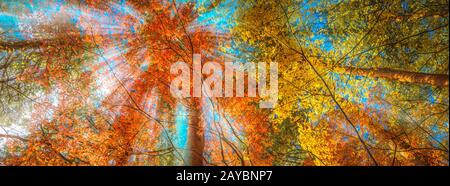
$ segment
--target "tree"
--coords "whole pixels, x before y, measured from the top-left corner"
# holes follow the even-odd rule
[[[442,114],[448,112],[448,99],[438,100],[443,106],[438,108],[439,118],[432,119],[429,124],[418,122],[413,119],[406,124],[398,123],[404,113],[389,108],[393,105],[405,108],[414,108],[403,102],[401,106],[395,103],[385,102],[389,98],[383,95],[402,95],[405,99],[424,100],[417,108],[409,109],[408,114],[430,113],[422,108],[433,108],[433,104],[428,104],[422,92],[430,88],[425,85],[432,85],[431,89],[437,90],[430,97],[439,97],[448,95],[448,56],[443,54],[449,51],[444,41],[448,41],[448,35],[444,34],[448,28],[448,9],[434,5],[440,2],[428,2],[424,4],[409,2],[322,2],[316,3],[292,1],[268,2],[242,1],[237,20],[241,20],[233,32],[238,39],[241,51],[248,51],[249,58],[258,61],[278,61],[281,67],[280,98],[280,106],[274,110],[275,120],[279,125],[288,122],[298,123],[300,147],[307,152],[317,165],[347,164],[333,159],[340,154],[349,154],[348,150],[344,153],[337,153],[337,150],[342,148],[342,139],[333,139],[330,125],[317,125],[326,118],[327,112],[340,117],[339,125],[350,128],[352,138],[356,137],[357,141],[352,141],[355,151],[360,148],[364,149],[366,156],[365,161],[347,162],[349,164],[386,164],[378,155],[380,150],[375,146],[384,144],[377,138],[371,138],[371,133],[363,132],[360,123],[351,111],[355,108],[376,107],[378,112],[387,112],[391,120],[381,122],[387,129],[386,133],[395,131],[394,127],[409,128],[406,136],[413,135],[411,131],[420,135],[416,139],[431,142],[425,145],[433,151],[442,151],[441,158],[448,156],[448,147],[439,140],[429,140],[432,123],[437,122],[439,126],[445,125],[446,117]],[[373,92],[369,89],[378,87],[382,95],[375,98],[383,104],[373,104],[366,101]],[[432,48],[439,45],[437,52],[424,52],[425,48]],[[416,17],[405,11],[419,13]],[[413,125],[423,129],[417,132]],[[387,152],[393,152],[395,148],[388,148]],[[429,70],[427,71],[413,70],[419,68]],[[429,21],[430,24],[423,24],[424,20]],[[433,145],[437,141],[439,148]],[[399,82],[410,83],[397,85]],[[399,44],[403,49],[399,51]],[[357,89],[352,87],[362,87]],[[386,157],[385,153],[381,157]]]
[[[28,7],[1,2],[0,7],[9,13],[7,18],[0,14],[0,30],[0,124],[4,133],[0,133],[0,144],[6,144],[0,154],[2,165],[222,165],[439,165],[448,165],[448,1],[438,0],[413,2],[404,0],[370,2],[366,1],[305,1],[291,0],[269,1],[134,1],[75,0],[64,2],[45,2],[59,8],[55,14],[29,13]],[[174,98],[168,89],[174,77],[170,72],[172,64],[181,61],[193,67],[195,54],[200,54],[202,64],[211,61],[219,62],[223,70],[224,62],[278,62],[279,76],[278,105],[272,109],[261,109],[258,104],[262,97],[250,98],[246,89],[244,97],[203,97]],[[11,134],[7,128],[18,123],[27,125],[28,135]],[[40,16],[38,21],[20,22],[19,15]],[[190,92],[193,96],[194,84],[190,78]],[[202,82],[208,74],[202,74]]]

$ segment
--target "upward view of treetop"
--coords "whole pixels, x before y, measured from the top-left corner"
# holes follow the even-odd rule
[[[391,0],[369,1],[347,0],[153,0],[32,0],[0,0],[0,165],[107,165],[116,166],[139,165],[185,165],[230,166],[239,165],[328,166],[344,165],[381,166],[449,166],[449,2],[445,0]],[[245,73],[245,96],[203,97],[194,96],[182,98],[171,95],[171,83],[177,74],[171,66],[178,62],[185,62],[189,68],[189,80],[184,82],[193,94],[196,87],[195,59],[199,56],[202,65],[214,61],[223,70],[227,61],[246,66],[263,62],[267,67],[274,62],[278,65],[278,87],[277,104],[272,108],[262,108],[259,103],[263,97],[252,97],[249,88],[251,72]],[[210,73],[204,70],[199,76],[201,81],[206,81]],[[238,72],[230,79],[238,81]]]

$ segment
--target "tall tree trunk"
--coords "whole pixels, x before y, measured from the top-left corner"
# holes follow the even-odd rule
[[[384,68],[366,68],[344,67],[335,68],[335,72],[343,74],[347,74],[354,75],[370,77],[375,78],[383,78],[389,80],[393,80],[407,83],[426,84],[443,88],[447,88],[449,84],[449,75],[445,74],[432,74],[416,72],[412,72],[392,69]]]
[[[188,161],[189,165],[194,166],[202,166],[203,164],[203,154],[205,142],[204,141],[204,129],[203,124],[200,118],[201,116],[201,107],[200,98],[191,98],[189,111],[189,121],[188,146]]]

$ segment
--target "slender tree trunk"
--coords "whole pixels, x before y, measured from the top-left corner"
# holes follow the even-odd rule
[[[187,162],[192,166],[202,166],[203,164],[204,139],[204,129],[203,124],[200,118],[201,116],[201,107],[200,98],[191,98],[189,112],[189,124],[188,143],[188,147],[189,153]]]
[[[44,40],[26,41],[28,40],[22,41],[16,41],[10,42],[0,41],[0,49],[5,49],[3,48],[10,49],[15,49],[32,48],[36,48],[42,46],[46,44],[51,44],[52,41],[53,43],[57,41],[55,38],[55,40],[47,39],[48,40]]]
[[[335,72],[343,74],[357,75],[375,78],[383,78],[389,80],[393,80],[406,83],[426,84],[434,86],[443,88],[447,88],[449,84],[449,75],[445,74],[431,74],[416,72],[412,72],[392,69],[384,68],[365,68],[343,67],[335,68]]]

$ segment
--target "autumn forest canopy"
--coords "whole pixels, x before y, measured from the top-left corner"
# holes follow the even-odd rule
[[[206,165],[233,166],[237,165],[328,166],[338,165],[385,166],[449,166],[449,0],[443,0],[152,0],[0,0],[0,165],[108,165],[115,166],[138,165]],[[278,64],[278,93],[273,95],[277,103],[273,108],[263,108],[259,103],[265,97],[249,95],[250,73],[244,74],[246,87],[241,96],[174,98],[169,89],[174,76],[170,66],[180,61],[193,68],[196,55],[201,56],[201,64],[211,61],[217,62],[221,68],[228,62],[244,65],[252,63]],[[188,91],[194,92],[196,79],[187,78]],[[204,81],[210,72],[204,72],[198,76]],[[267,86],[273,87],[272,79],[267,78]],[[237,73],[227,79],[232,81],[238,78]]]

